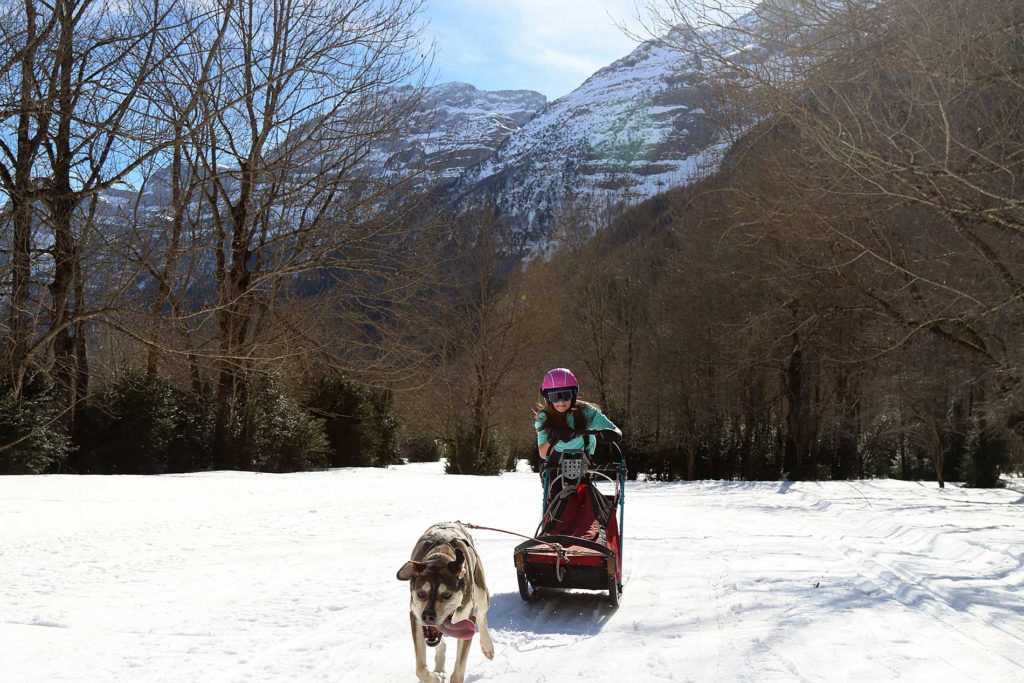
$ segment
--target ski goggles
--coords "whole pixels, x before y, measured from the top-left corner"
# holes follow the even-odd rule
[[[576,389],[561,389],[559,390],[554,390],[546,392],[545,395],[548,401],[553,403],[563,401],[572,401],[576,394]]]

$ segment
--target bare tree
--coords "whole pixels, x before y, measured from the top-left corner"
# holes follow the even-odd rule
[[[175,0],[130,7],[92,0],[63,0],[50,4],[26,1],[23,21],[6,23],[20,69],[5,71],[6,85],[19,94],[20,105],[5,114],[14,125],[3,129],[4,155],[0,178],[12,204],[13,256],[11,331],[6,364],[16,396],[28,372],[45,360],[70,409],[86,392],[89,373],[86,341],[89,324],[119,307],[117,299],[133,276],[132,268],[116,266],[104,254],[107,243],[120,240],[113,233],[123,232],[101,193],[112,191],[170,144],[172,134],[148,97],[147,86],[176,46],[163,44],[169,16],[178,6]],[[86,261],[89,257],[105,264],[102,287],[93,286]],[[50,280],[44,290],[33,278]]]
[[[286,357],[295,335],[273,321],[281,306],[292,300],[303,275],[322,269],[368,269],[401,230],[401,225],[373,218],[389,188],[353,172],[371,151],[373,142],[391,134],[409,107],[408,95],[398,96],[396,88],[417,74],[422,62],[417,51],[415,18],[420,4],[363,0],[272,3],[248,0],[221,8],[227,22],[225,40],[215,56],[210,81],[199,94],[199,125],[191,131],[202,219],[212,235],[207,258],[216,282],[216,299],[207,310],[216,328],[217,359],[215,453],[219,466],[246,466],[229,457],[229,428],[236,405],[244,407],[248,376],[262,359]]]
[[[11,94],[10,105],[3,110],[5,134],[2,139],[3,162],[0,166],[0,183],[9,200],[5,219],[9,219],[11,228],[10,251],[11,273],[9,320],[5,347],[4,368],[15,397],[20,395],[32,326],[30,306],[31,266],[32,203],[37,196],[33,177],[47,131],[46,120],[36,99],[40,51],[54,29],[57,15],[51,12],[41,17],[34,1],[25,1],[23,20],[18,15],[19,9],[15,3],[4,4],[4,13],[0,21],[3,69],[0,73],[4,91]]]
[[[437,386],[442,390],[438,402],[445,431],[442,436],[452,449],[447,471],[458,474],[496,474],[504,469],[506,450],[496,442],[507,433],[501,426],[502,409],[516,371],[527,348],[542,332],[526,326],[528,309],[523,278],[517,267],[512,249],[513,236],[508,226],[494,215],[493,209],[475,209],[459,218],[451,243],[443,245],[448,257],[440,262],[448,274],[446,286],[431,308],[435,354],[439,361]]]

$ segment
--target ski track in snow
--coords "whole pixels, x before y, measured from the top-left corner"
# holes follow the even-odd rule
[[[1015,479],[1006,490],[980,491],[909,482],[629,482],[624,522],[625,589],[619,609],[609,607],[605,593],[550,592],[528,605],[518,595],[511,552],[520,538],[482,530],[473,532],[493,596],[489,620],[497,654],[487,662],[474,639],[466,680],[514,682],[617,681],[1024,681],[1024,485]],[[539,482],[529,471],[487,478],[446,476],[440,463],[371,470],[348,469],[288,475],[224,472],[156,477],[0,477],[0,681],[416,681],[408,618],[408,586],[394,578],[421,532],[435,521],[458,520],[531,534],[539,513]],[[455,642],[448,642],[448,668],[454,663]]]

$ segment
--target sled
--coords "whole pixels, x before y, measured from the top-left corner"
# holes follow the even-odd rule
[[[611,606],[618,606],[622,590],[622,525],[624,510],[626,473],[625,459],[617,443],[610,443],[616,462],[596,468],[585,450],[563,452],[557,463],[548,463],[542,474],[544,483],[543,514],[534,537],[514,548],[514,558],[520,594],[523,600],[530,602],[535,598],[539,589],[577,589],[607,591]],[[584,432],[599,437],[599,432]],[[598,484],[602,484],[605,491],[599,490]]]

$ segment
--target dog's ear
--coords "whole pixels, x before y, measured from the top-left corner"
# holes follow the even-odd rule
[[[417,574],[421,573],[424,569],[426,565],[424,563],[410,560],[403,565],[397,573],[398,580],[403,581],[409,581]]]
[[[464,552],[460,548],[456,547],[454,548],[456,559],[448,564],[448,571],[457,576],[461,574],[465,558]]]

